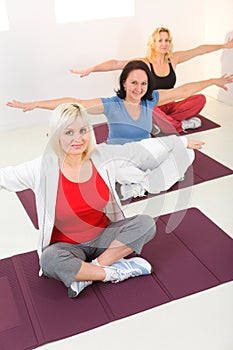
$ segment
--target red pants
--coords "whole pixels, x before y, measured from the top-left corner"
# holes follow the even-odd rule
[[[160,130],[164,133],[169,134],[174,133],[178,133],[183,131],[182,126],[182,120],[185,120],[195,116],[201,111],[204,106],[206,102],[205,96],[201,94],[197,94],[189,97],[183,100],[176,102],[171,102],[167,104],[159,106],[154,107],[152,115],[152,119],[155,124],[159,126]]]

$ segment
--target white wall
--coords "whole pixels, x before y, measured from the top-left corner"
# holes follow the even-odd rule
[[[206,0],[206,12],[207,14],[205,24],[205,36],[206,42],[214,43],[214,39],[218,43],[222,41],[225,41],[229,38],[233,38],[233,21],[232,17],[233,11],[233,0]],[[218,51],[204,57],[204,67],[206,76],[216,76],[217,73],[221,75],[226,73],[228,74],[233,73],[233,49],[231,50],[223,49],[225,50]],[[208,90],[209,95],[225,103],[233,105],[233,84],[228,86],[228,90],[226,93],[224,90],[211,87]]]
[[[66,96],[74,96],[82,98],[88,98],[113,95],[117,84],[117,79],[120,72],[98,73],[82,79],[69,73],[70,68],[84,68],[88,66],[110,58],[124,58],[141,56],[145,54],[148,35],[157,26],[166,26],[170,28],[174,39],[174,49],[186,49],[198,45],[208,39],[209,42],[224,41],[228,32],[233,29],[230,26],[231,0],[222,0],[220,4],[213,7],[209,13],[209,7],[214,1],[206,0],[207,8],[203,4],[203,0],[188,1],[183,0],[160,2],[153,0],[135,0],[136,6],[136,13],[135,17],[108,19],[82,23],[62,24],[56,24],[53,0],[6,0],[9,19],[10,31],[0,33],[1,46],[0,65],[0,130],[11,129],[39,124],[46,121],[50,111],[38,110],[24,114],[20,111],[5,106],[6,102],[12,99],[18,99],[24,101],[30,101],[34,99],[48,99]],[[178,70],[178,83],[207,78],[212,74],[219,76],[221,69],[218,55],[210,73],[204,64],[206,60],[202,57],[194,59],[180,66]],[[222,16],[225,12],[229,18],[228,23],[224,23],[223,27],[213,30],[211,18],[216,18],[220,8]],[[114,0],[109,0],[114,6],[118,3]]]

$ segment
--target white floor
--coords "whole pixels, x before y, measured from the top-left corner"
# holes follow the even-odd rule
[[[113,350],[124,349],[193,350],[233,350],[233,281],[208,290],[149,310],[64,340],[51,343],[39,348],[47,350],[57,349],[109,349]],[[233,238],[233,175],[194,186],[191,191],[186,189],[134,203],[125,207],[126,215],[143,212],[155,216],[177,210],[194,206],[198,208]],[[0,198],[1,218],[0,216],[1,234],[0,257],[1,258],[36,249],[38,235],[24,211],[15,194],[1,191]],[[207,104],[202,114],[223,126],[223,127],[195,134],[188,137],[206,142],[203,152],[233,169],[233,106],[228,106],[209,98]],[[0,133],[0,167],[32,159],[42,153],[46,143],[46,125],[38,127]],[[78,315],[76,322],[80,322]]]

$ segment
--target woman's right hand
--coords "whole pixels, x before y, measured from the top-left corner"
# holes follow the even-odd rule
[[[233,48],[233,38],[228,38],[227,42],[224,44],[223,43],[223,48]]]
[[[7,102],[7,104],[6,105],[10,107],[22,109],[24,113],[25,112],[35,109],[36,107],[37,109],[37,103],[35,102],[22,102],[15,100],[14,100]]]
[[[90,68],[86,68],[88,69],[80,70],[70,69],[70,71],[71,73],[80,75],[81,79],[82,78],[89,75],[92,71],[92,69]]]

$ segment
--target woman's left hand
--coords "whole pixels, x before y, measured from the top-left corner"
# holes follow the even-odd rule
[[[215,81],[215,85],[219,87],[224,89],[226,92],[228,89],[226,85],[232,83],[233,83],[233,74],[228,74],[230,75],[225,74],[219,78],[218,77]]]
[[[202,146],[206,143],[202,141],[190,140],[188,138],[188,143],[187,148],[192,149],[201,149],[202,147]]]

